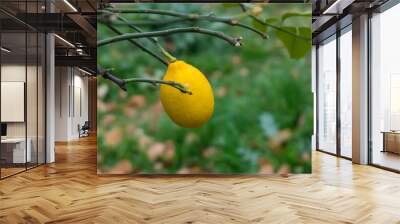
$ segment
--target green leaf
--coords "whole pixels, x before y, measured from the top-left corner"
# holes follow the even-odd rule
[[[232,3],[223,3],[222,6],[223,8],[228,9],[238,7],[238,4]]]
[[[265,22],[269,24],[274,24],[278,23],[278,19],[276,18],[268,18],[270,19],[266,19]]]
[[[281,21],[282,22],[283,22],[287,19],[293,17],[310,17],[312,16],[311,12],[289,12],[287,13],[286,13],[282,16]]]
[[[280,39],[288,51],[291,58],[298,59],[302,58],[303,57],[310,51],[311,47],[311,29],[308,27],[297,27],[285,26],[281,26],[281,28],[287,31],[297,35],[297,36],[288,33],[280,30],[276,30],[277,37]],[[299,37],[303,37],[303,38],[299,38]]]
[[[252,22],[252,27],[264,33],[267,31],[267,27],[263,24],[255,19],[253,19]]]

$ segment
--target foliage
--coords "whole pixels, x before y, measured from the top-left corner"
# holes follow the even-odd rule
[[[206,14],[211,12],[219,16],[237,16],[242,21],[263,32],[267,32],[270,38],[265,40],[253,33],[233,26],[205,21],[186,21],[169,24],[157,24],[142,26],[145,31],[161,30],[173,27],[186,27],[194,24],[214,30],[218,30],[231,35],[243,37],[243,46],[236,48],[216,38],[192,33],[171,35],[159,39],[162,45],[175,56],[201,69],[207,76],[214,90],[215,98],[215,110],[212,119],[200,129],[186,129],[176,126],[163,111],[159,99],[159,88],[144,84],[128,84],[126,93],[108,80],[98,78],[98,157],[99,169],[103,172],[121,171],[147,173],[263,173],[278,172],[311,173],[310,144],[312,129],[313,101],[311,92],[310,49],[311,45],[309,41],[261,24],[243,13],[237,4],[123,4],[114,7],[164,9],[180,12]],[[98,61],[105,68],[113,68],[113,72],[121,78],[131,78],[144,75],[154,78],[161,79],[166,69],[164,65],[136,48],[128,42],[124,41],[104,46],[98,49]],[[259,19],[310,39],[310,6],[305,4],[246,4],[247,7],[259,7],[263,10],[255,16]],[[156,21],[167,19],[162,15],[128,14],[123,16],[130,21]],[[98,28],[98,40],[116,35],[105,26],[99,23]],[[141,39],[141,43],[150,48],[157,50],[149,40]],[[119,25],[118,29],[125,33],[133,31],[128,27]],[[121,166],[122,161],[128,161],[128,166]]]

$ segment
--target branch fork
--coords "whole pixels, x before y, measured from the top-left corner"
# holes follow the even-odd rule
[[[164,80],[159,80],[147,78],[137,78],[121,79],[111,73],[109,69],[103,69],[99,64],[97,67],[97,74],[102,76],[102,77],[111,81],[121,88],[122,90],[126,91],[126,84],[129,83],[135,83],[140,82],[145,83],[149,83],[155,86],[160,85],[168,85],[177,89],[183,93],[186,94],[192,95],[192,93],[187,87],[180,83],[172,81]]]

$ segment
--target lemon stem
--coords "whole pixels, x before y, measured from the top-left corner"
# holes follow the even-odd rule
[[[157,45],[160,49],[163,55],[168,59],[169,63],[175,62],[177,59],[173,56],[161,46],[162,45],[157,42],[156,45],[157,43]]]

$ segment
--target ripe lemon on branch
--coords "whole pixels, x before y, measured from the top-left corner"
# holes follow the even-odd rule
[[[192,93],[190,94],[184,93],[173,87],[166,85],[160,85],[160,95],[162,104],[169,117],[177,124],[186,128],[195,128],[200,127],[210,119],[214,110],[214,98],[212,89],[207,79],[202,72],[193,66],[180,60],[178,60],[169,64],[165,75],[163,79],[165,81],[173,81],[181,84]]]

